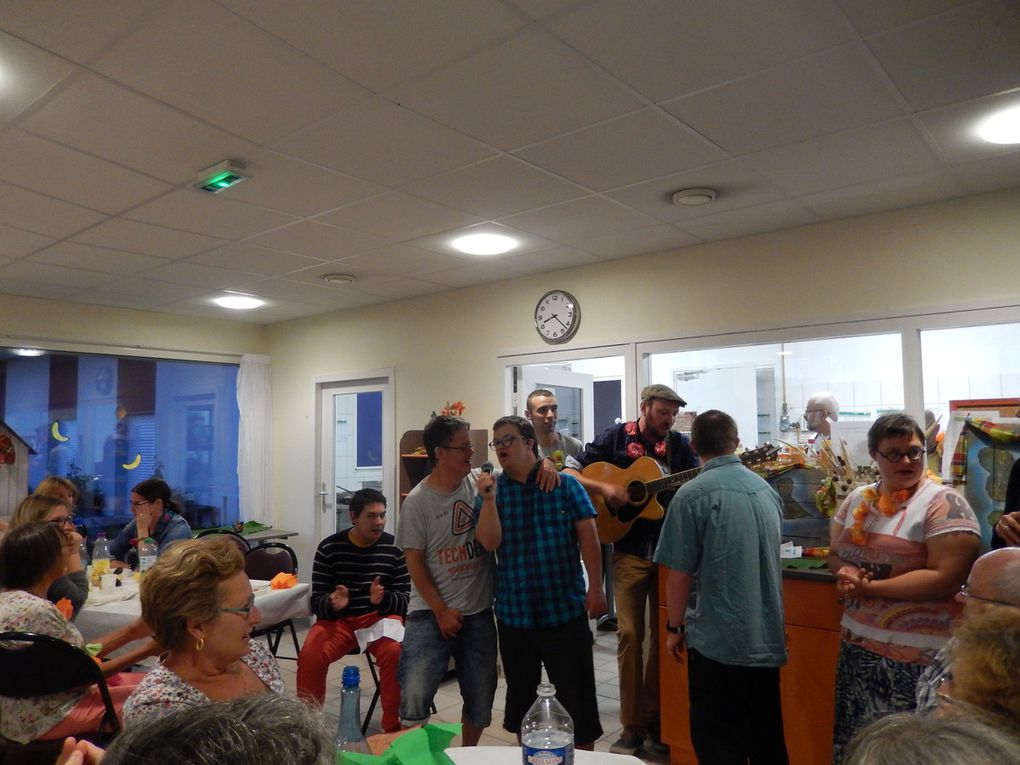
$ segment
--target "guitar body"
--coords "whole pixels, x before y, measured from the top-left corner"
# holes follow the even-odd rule
[[[633,522],[639,518],[657,520],[664,517],[665,509],[647,489],[645,484],[663,478],[663,472],[657,461],[647,456],[641,456],[626,470],[607,462],[593,463],[583,468],[582,473],[585,477],[623,488],[629,498],[628,504],[616,509],[610,508],[601,495],[589,495],[597,511],[596,524],[600,541],[604,544],[616,542],[626,534]]]

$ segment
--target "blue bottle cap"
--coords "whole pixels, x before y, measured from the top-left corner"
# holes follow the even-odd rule
[[[358,667],[353,665],[348,665],[343,668],[342,677],[342,687],[347,688],[357,687],[360,686],[360,671]]]

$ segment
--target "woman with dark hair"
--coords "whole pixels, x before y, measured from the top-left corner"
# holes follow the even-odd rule
[[[158,546],[158,551],[161,555],[171,543],[192,538],[192,531],[187,521],[178,513],[169,484],[158,478],[149,478],[134,486],[130,495],[131,510],[135,518],[118,535],[111,543],[111,566],[138,567],[137,544],[146,538],[152,538]]]
[[[55,524],[34,521],[12,528],[0,544],[0,632],[17,631],[46,635],[64,640],[80,648],[84,648],[84,640],[79,632],[46,597],[47,590],[64,572],[64,536]],[[97,688],[91,687],[34,698],[20,699],[0,697],[0,735],[20,743],[41,739],[50,740],[96,729],[106,709]],[[109,679],[110,693],[118,710],[143,676],[117,673],[140,659],[155,653],[158,648],[151,639],[141,647],[102,664],[103,672]],[[149,631],[139,619],[132,625],[99,638],[100,658],[134,640],[148,637]]]

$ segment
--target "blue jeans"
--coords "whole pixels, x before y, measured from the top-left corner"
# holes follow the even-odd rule
[[[463,701],[462,720],[483,729],[491,723],[491,712],[496,686],[497,633],[492,610],[488,609],[479,613],[463,617],[462,630],[451,640],[443,639],[432,610],[419,610],[407,614],[398,674],[401,691],[400,717],[409,725],[424,723],[429,719],[429,710],[437,690],[445,675],[451,657],[455,660],[458,681]]]

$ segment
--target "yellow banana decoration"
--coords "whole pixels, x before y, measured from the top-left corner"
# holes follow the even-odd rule
[[[59,442],[65,442],[69,440],[69,438],[61,434],[59,428],[59,420],[54,420],[51,426],[51,434],[54,439]]]
[[[136,453],[134,460],[129,463],[125,463],[120,466],[126,470],[133,470],[137,468],[141,463],[142,457],[140,453]]]

